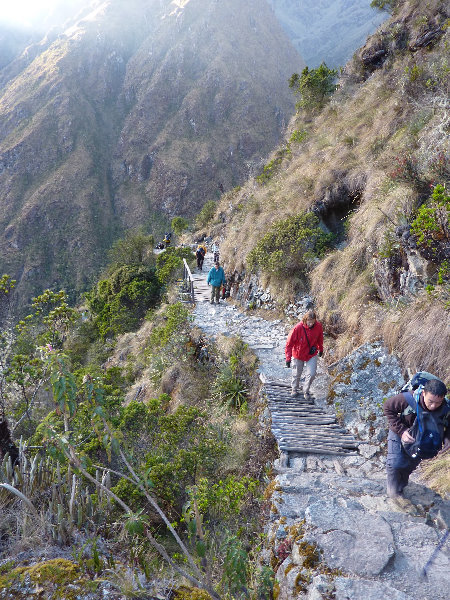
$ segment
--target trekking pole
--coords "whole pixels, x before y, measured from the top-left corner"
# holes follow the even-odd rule
[[[450,529],[447,529],[441,540],[439,542],[436,548],[431,556],[423,568],[421,572],[421,576],[424,578],[428,577],[427,576],[427,571],[434,561],[437,555],[442,548],[443,548],[450,533]]]

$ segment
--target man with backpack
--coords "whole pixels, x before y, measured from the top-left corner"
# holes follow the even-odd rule
[[[206,251],[204,247],[199,245],[196,252],[197,266],[199,270],[202,270],[204,260],[206,252]]]
[[[450,445],[450,406],[446,398],[447,389],[444,383],[426,372],[422,372],[415,375],[411,381],[411,390],[403,388],[402,392],[386,400],[384,407],[384,412],[387,418],[389,427],[388,440],[388,454],[386,463],[387,477],[387,495],[394,499],[401,499],[403,490],[408,483],[410,474],[414,471],[423,459],[434,458],[442,448],[447,449]],[[417,387],[417,381],[423,381]]]

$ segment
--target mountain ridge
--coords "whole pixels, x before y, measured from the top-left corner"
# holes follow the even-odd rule
[[[141,226],[160,235],[174,214],[194,215],[207,199],[218,197],[221,189],[228,189],[242,182],[280,138],[280,134],[292,112],[294,102],[285,81],[302,62],[264,0],[252,0],[243,7],[235,0],[224,5],[211,0],[183,3],[173,13],[173,3],[136,0],[127,4],[125,12],[121,3],[112,0],[94,5],[97,12],[81,13],[81,18],[66,22],[64,31],[2,69],[5,83],[0,98],[0,191],[2,198],[0,247],[2,252],[1,269],[18,280],[18,294],[23,303],[44,287],[67,287],[73,297],[87,287],[104,263],[108,247],[124,230]]]

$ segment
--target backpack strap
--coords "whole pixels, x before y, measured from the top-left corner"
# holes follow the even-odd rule
[[[416,413],[417,404],[416,400],[413,395],[410,391],[401,392],[408,403],[408,407],[406,407],[402,413],[402,416],[406,416],[411,414]]]
[[[304,324],[302,324],[304,333],[306,338],[309,350],[311,353],[311,348],[308,336],[306,332],[306,328],[305,328]]]

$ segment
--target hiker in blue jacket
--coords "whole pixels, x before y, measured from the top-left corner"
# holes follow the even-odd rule
[[[208,285],[212,285],[211,298],[211,304],[214,304],[214,300],[218,305],[220,302],[220,289],[222,285],[225,285],[226,281],[224,271],[217,261],[214,265],[209,272],[207,280]]]
[[[445,450],[450,447],[450,427],[447,421],[450,410],[449,406],[445,399],[447,389],[444,383],[438,379],[430,379],[412,395],[410,392],[403,392],[387,399],[384,405],[384,412],[387,418],[389,427],[388,442],[388,453],[386,462],[387,478],[387,495],[394,499],[401,499],[403,491],[407,484],[411,473],[415,470],[423,458],[432,458],[431,454],[437,453],[443,445]],[[426,423],[431,421],[434,430],[433,437],[438,438],[434,448],[428,454],[424,454],[427,444],[424,439],[422,449],[414,443],[421,433],[416,429],[420,422],[416,422],[419,417],[422,431],[427,427]]]

